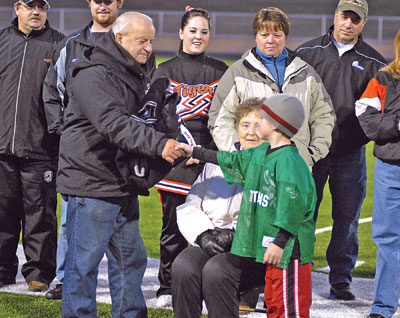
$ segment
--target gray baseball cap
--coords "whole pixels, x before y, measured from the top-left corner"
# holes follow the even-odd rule
[[[368,15],[368,4],[366,0],[340,0],[338,4],[337,9],[339,11],[353,11],[363,19],[366,19]]]
[[[35,0],[20,0],[23,2],[27,4]],[[50,8],[50,5],[48,0],[40,0],[45,3],[46,3],[49,8]]]

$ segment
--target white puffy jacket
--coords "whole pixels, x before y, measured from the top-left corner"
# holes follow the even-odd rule
[[[196,245],[195,241],[198,235],[205,231],[216,227],[223,228],[236,228],[237,220],[242,197],[243,188],[238,185],[227,185],[221,169],[217,164],[206,163],[202,172],[193,185],[186,199],[185,203],[177,207],[177,221],[180,232],[191,245]],[[237,150],[234,145],[232,150]]]

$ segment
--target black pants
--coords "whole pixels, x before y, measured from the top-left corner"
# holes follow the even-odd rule
[[[264,286],[265,282],[266,265],[255,262],[255,259],[242,257],[229,253],[225,253],[219,254],[210,258],[201,248],[190,246],[177,256],[172,266],[172,295],[174,314],[174,318],[197,318],[201,316],[202,306],[202,300],[204,299],[207,306],[209,318],[220,318],[239,317],[239,302],[241,290],[248,290],[255,287]]]
[[[157,297],[164,294],[171,294],[171,266],[177,255],[189,245],[180,232],[177,224],[176,213],[176,207],[184,203],[186,199],[185,195],[178,194],[171,192],[163,191],[159,191],[161,199],[163,215],[162,220],[163,222],[160,240],[160,263],[158,277],[160,283],[160,287],[157,292]]]
[[[22,273],[27,282],[35,280],[49,283],[55,278],[57,237],[57,221],[56,212],[57,204],[56,183],[55,178],[57,166],[56,161],[46,161],[21,158],[10,156],[0,156],[0,280],[11,281],[15,279],[18,267],[18,259],[16,255],[21,229],[22,229],[22,239],[26,262],[22,267]]]

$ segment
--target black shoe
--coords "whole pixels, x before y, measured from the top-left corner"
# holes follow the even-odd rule
[[[380,314],[375,313],[371,313],[368,317],[369,318],[384,318],[386,317]]]
[[[339,283],[331,285],[330,293],[332,297],[333,295],[336,299],[347,300],[353,300],[355,299],[355,295],[350,291],[350,285],[347,283]]]
[[[45,297],[50,300],[55,300],[62,299],[62,292],[63,284],[57,284],[55,288],[49,291],[45,294]]]
[[[16,284],[16,280],[14,279],[0,279],[0,288],[3,287],[14,284]]]

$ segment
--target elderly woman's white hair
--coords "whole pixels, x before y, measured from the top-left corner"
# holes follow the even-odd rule
[[[129,28],[133,26],[132,20],[139,19],[147,20],[151,22],[152,24],[152,19],[148,16],[144,14],[137,12],[128,12],[119,16],[118,18],[112,27],[112,31],[115,36],[118,33],[126,33],[129,29]]]

